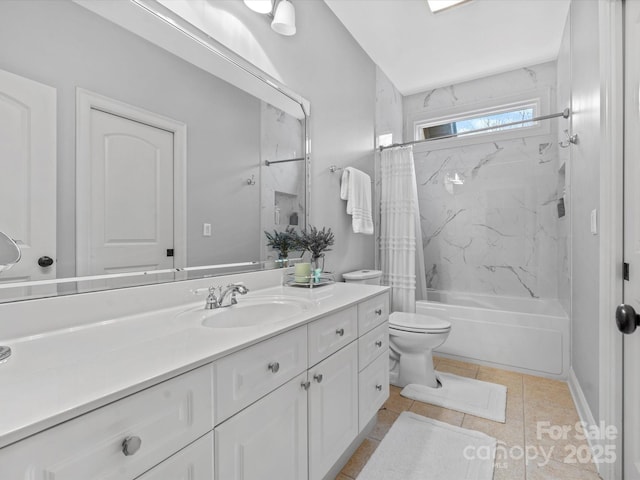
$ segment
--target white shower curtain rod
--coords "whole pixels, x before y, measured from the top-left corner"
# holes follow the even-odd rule
[[[571,112],[569,108],[565,108],[563,111],[558,113],[540,116],[533,118],[504,124],[497,126],[487,127],[464,132],[450,134],[422,140],[419,140],[379,147],[380,152],[387,149],[424,143],[442,139],[453,138],[460,136],[481,132],[495,130],[500,128],[533,122],[561,117],[566,119],[570,117]]]

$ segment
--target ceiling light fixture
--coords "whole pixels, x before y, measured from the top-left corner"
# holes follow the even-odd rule
[[[282,35],[291,36],[296,33],[295,16],[295,10],[293,4],[288,0],[281,0],[277,5],[271,26],[273,30]]]
[[[427,0],[428,5],[433,13],[436,13],[469,1],[470,0]]]
[[[244,0],[245,5],[252,10],[259,13],[265,14],[273,18],[271,26],[274,31],[285,36],[291,36],[296,33],[295,14],[295,10],[293,4],[288,0],[281,0],[276,3],[274,13],[274,0]]]
[[[244,4],[249,8],[254,11],[258,13],[264,14],[268,14],[272,12],[273,6],[273,0],[244,0]]]

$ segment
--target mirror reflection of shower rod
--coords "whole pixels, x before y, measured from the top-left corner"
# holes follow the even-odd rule
[[[269,166],[274,164],[292,162],[303,161],[307,159],[304,157],[299,157],[301,158],[297,158],[282,160],[277,160],[273,161],[265,160],[264,162],[265,166]]]
[[[482,132],[495,130],[501,128],[517,125],[525,123],[529,123],[561,117],[568,119],[571,114],[570,108],[565,108],[562,112],[540,116],[529,119],[502,124],[498,126],[492,126],[458,133],[454,133],[437,137],[422,140],[418,140],[402,143],[379,147],[380,151],[391,148],[420,144],[428,142],[451,138]]]

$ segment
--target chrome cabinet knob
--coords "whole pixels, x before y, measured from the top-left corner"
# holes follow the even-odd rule
[[[302,381],[301,386],[304,390],[308,390],[310,388],[311,382],[309,381]]]
[[[378,348],[382,347],[382,341],[376,341],[375,344]]]
[[[383,388],[381,384],[377,384],[376,387],[376,388],[378,391],[382,391],[382,387]]]
[[[142,441],[140,437],[136,436],[128,436],[123,440],[122,445],[122,451],[125,456],[132,456],[140,449]]]
[[[268,369],[273,373],[277,373],[279,370],[280,366],[278,362],[273,362],[268,365]]]
[[[345,330],[344,332],[344,328],[341,328],[336,330],[336,334],[339,336],[344,336]]]
[[[313,378],[317,383],[321,383],[323,379],[323,375],[321,374],[315,374]]]
[[[376,308],[375,313],[377,316],[381,316],[382,314],[382,309],[377,309]]]

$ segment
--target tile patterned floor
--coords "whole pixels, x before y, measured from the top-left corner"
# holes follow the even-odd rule
[[[596,480],[600,478],[591,459],[584,456],[590,453],[586,440],[578,440],[575,426],[579,419],[567,383],[448,359],[435,357],[433,362],[437,370],[504,385],[508,387],[506,423],[502,424],[402,397],[399,388],[392,386],[389,398],[379,413],[376,426],[347,463],[335,480],[350,480],[355,479],[401,412],[408,411],[455,425],[483,432],[499,440],[493,480]],[[565,426],[566,435],[538,431],[538,422],[549,422],[549,426]],[[525,448],[532,458],[535,453],[539,456],[526,461],[522,453]],[[543,451],[547,460],[542,459]]]

